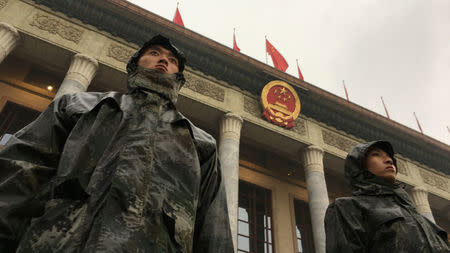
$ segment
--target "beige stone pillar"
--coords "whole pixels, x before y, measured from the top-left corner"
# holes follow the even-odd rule
[[[239,150],[240,134],[243,121],[241,117],[234,113],[226,113],[220,123],[219,160],[220,158],[222,173],[227,195],[228,210],[233,241],[235,252],[237,251],[237,233],[238,205],[238,196],[239,174]]]
[[[279,185],[272,189],[272,228],[275,226],[274,230],[272,230],[274,241],[274,252],[295,252],[296,236],[294,242],[295,229],[294,231],[293,221],[295,225],[295,212],[291,212],[291,208],[293,203],[293,198],[290,197],[290,193],[292,192],[292,188],[288,187],[287,188],[288,184],[284,183],[279,183]],[[275,185],[278,182],[274,182]]]
[[[86,91],[92,80],[95,75],[98,68],[98,64],[97,60],[89,56],[82,54],[76,54],[73,58],[70,66],[65,78],[62,83],[56,95],[55,94],[55,99],[65,94],[67,94],[79,92]]]
[[[18,43],[20,38],[20,36],[16,28],[6,23],[2,22],[0,22],[0,64],[4,60],[9,53],[13,50]]]
[[[305,173],[308,195],[314,243],[316,253],[325,253],[326,250],[325,245],[325,236],[324,221],[325,213],[329,203],[327,188],[325,180],[323,164],[323,149],[318,146],[312,145],[305,148],[302,153],[303,163]]]
[[[410,190],[410,194],[413,201],[416,206],[416,208],[418,212],[419,213],[427,218],[434,223],[435,223],[435,221],[429,204],[428,197],[428,191],[423,187],[419,187],[415,186]]]

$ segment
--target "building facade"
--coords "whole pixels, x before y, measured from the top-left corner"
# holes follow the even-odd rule
[[[0,0],[0,134],[3,145],[8,137],[36,118],[54,98],[67,93],[83,91],[126,91],[126,62],[141,44],[156,34],[163,34],[175,42],[186,54],[188,60],[185,72],[187,82],[181,90],[177,108],[196,124],[214,136],[217,141],[227,193],[233,236],[236,252],[325,252],[324,215],[329,202],[338,197],[351,195],[343,174],[345,156],[352,146],[360,142],[382,139],[390,141],[398,153],[398,179],[405,184],[419,212],[431,219],[446,230],[450,231],[450,146],[426,136],[287,74],[233,50],[148,11],[122,0]],[[301,111],[292,128],[288,129],[269,122],[262,117],[261,93],[265,85],[273,80],[280,80],[292,86],[301,101]]]

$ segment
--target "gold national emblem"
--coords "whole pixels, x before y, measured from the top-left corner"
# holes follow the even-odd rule
[[[263,115],[267,120],[273,123],[286,128],[290,128],[294,126],[294,121],[298,116],[300,112],[301,105],[300,104],[300,100],[296,92],[290,85],[285,82],[279,80],[275,80],[270,82],[263,88],[261,96],[261,100],[263,108],[264,108]]]

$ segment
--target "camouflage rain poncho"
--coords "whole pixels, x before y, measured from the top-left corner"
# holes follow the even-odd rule
[[[224,187],[217,158],[215,140],[208,134],[192,124],[176,110],[175,105],[179,88],[184,81],[182,74],[164,74],[135,66],[135,59],[128,80],[129,93],[80,93],[63,96],[55,101],[31,124],[15,134],[0,153],[0,252],[114,252],[223,252],[228,253],[233,251]]]
[[[347,157],[345,165],[345,176],[350,182],[354,196],[350,197],[339,198],[329,205],[325,219],[327,253],[405,253],[416,252],[425,253],[450,252],[447,240],[447,233],[417,212],[408,195],[398,184],[391,184],[364,169],[365,155],[369,147],[376,145],[382,147],[392,158],[394,154],[390,143],[380,141],[361,144],[353,148]]]

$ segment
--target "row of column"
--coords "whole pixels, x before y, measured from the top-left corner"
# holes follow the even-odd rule
[[[76,54],[72,59],[69,69],[55,96],[57,98],[65,94],[86,91],[96,73],[98,68],[98,64],[97,60],[89,56],[82,54]],[[20,42],[20,35],[16,28],[9,24],[0,21],[0,64]]]
[[[224,115],[220,125],[219,155],[224,176],[224,181],[227,192],[228,208],[233,236],[233,240],[236,252],[237,248],[238,187],[239,183],[239,148],[240,134],[243,121],[241,117],[234,113],[228,113]],[[303,150],[302,155],[305,172],[314,241],[316,252],[325,253],[325,242],[324,219],[326,209],[329,203],[328,196],[323,167],[323,149],[317,146],[312,145]],[[65,94],[86,91],[96,73],[98,68],[98,64],[97,60],[89,56],[81,54],[76,54],[72,59],[71,63],[64,80],[59,88],[55,98],[59,97]],[[20,36],[17,30],[9,24],[0,22],[0,63],[4,60],[9,53],[16,47],[20,40]],[[414,187],[410,193],[419,213],[434,221],[428,201],[428,193],[424,187]]]
[[[234,113],[228,113],[224,115],[220,125],[219,156],[224,177],[224,182],[227,192],[228,209],[235,252],[237,251],[237,236],[238,230],[237,226],[238,214],[238,196],[239,174],[239,145],[240,133],[243,121],[241,117]],[[324,218],[326,209],[329,203],[328,196],[323,167],[323,150],[317,146],[309,146],[302,153],[304,165],[311,217],[313,232],[314,242],[317,252],[325,252],[325,243]]]

